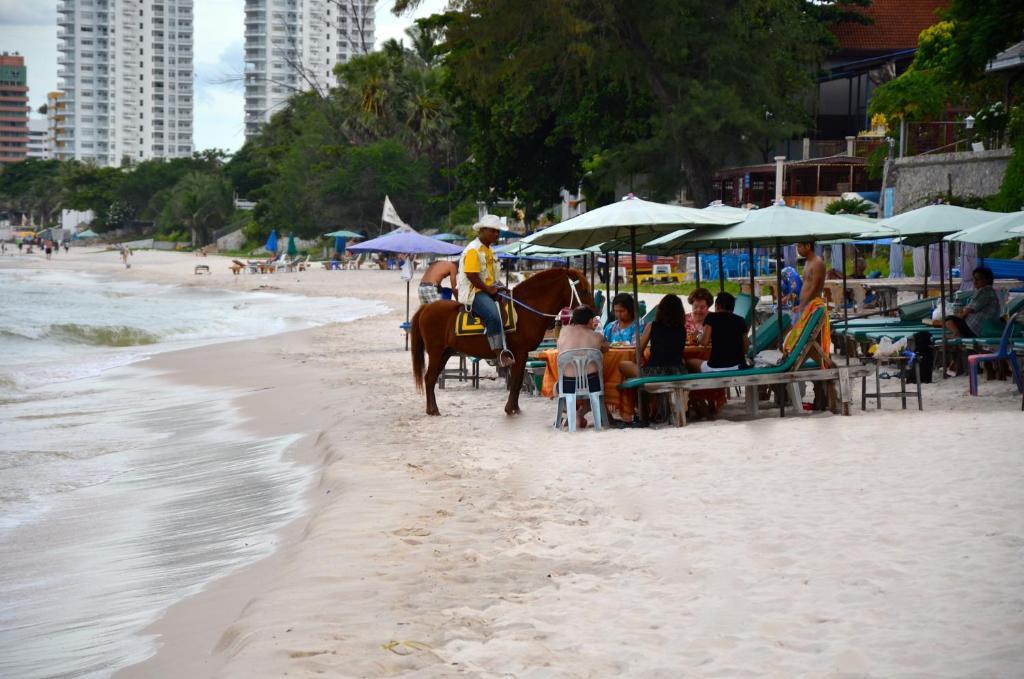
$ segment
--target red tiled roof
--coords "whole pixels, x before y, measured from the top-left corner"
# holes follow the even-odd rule
[[[857,10],[873,21],[867,25],[856,23],[844,23],[833,27],[832,32],[837,37],[842,51],[873,52],[893,51],[916,48],[919,33],[924,29],[941,21],[935,10],[947,8],[950,0],[873,0],[870,6]]]

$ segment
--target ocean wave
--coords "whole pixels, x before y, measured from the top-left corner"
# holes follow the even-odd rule
[[[156,344],[162,339],[156,334],[136,327],[115,325],[109,326],[99,326],[71,323],[50,325],[45,335],[59,341],[97,346],[118,347],[123,347]]]

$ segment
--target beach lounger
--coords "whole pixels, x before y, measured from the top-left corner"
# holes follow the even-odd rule
[[[749,413],[756,416],[758,409],[757,388],[761,386],[792,385],[807,381],[824,382],[828,385],[830,410],[849,416],[852,396],[850,379],[869,374],[872,367],[859,364],[839,367],[806,367],[809,355],[820,361],[824,355],[819,341],[826,310],[820,309],[814,313],[801,334],[793,350],[781,364],[772,367],[681,375],[632,378],[621,383],[619,388],[642,388],[649,393],[669,395],[674,422],[678,426],[684,426],[690,391],[715,388],[744,387]]]

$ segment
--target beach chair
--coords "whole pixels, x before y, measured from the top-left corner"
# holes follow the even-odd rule
[[[1020,362],[1013,348],[1011,337],[1015,331],[1015,326],[1017,319],[1022,312],[1019,310],[1008,319],[996,351],[988,354],[974,354],[968,357],[968,369],[970,392],[972,396],[978,396],[978,371],[979,365],[986,362],[1001,361],[1009,361],[1015,381],[1020,393],[1024,393],[1024,382],[1022,378]]]
[[[749,327],[751,323],[755,304],[754,296],[747,293],[740,293],[735,298],[735,304],[733,313],[743,318]]]
[[[604,423],[605,403],[604,398],[603,357],[601,351],[596,349],[572,349],[560,352],[557,361],[558,375],[557,384],[557,404],[554,428],[561,430],[563,413],[566,417],[569,432],[576,432],[576,397],[589,397],[594,419],[594,430],[601,430]],[[576,373],[575,390],[571,393],[563,393],[562,377],[565,373],[565,367],[573,365]],[[600,386],[599,392],[589,391],[588,370],[590,365],[596,365]]]
[[[752,341],[748,355],[751,360],[760,352],[768,349],[777,348],[781,335],[779,331],[779,323],[777,314],[773,314],[765,323],[758,325],[757,330],[756,345]],[[789,313],[784,313],[782,317],[783,321],[783,332],[788,331],[792,324],[792,319]]]
[[[804,328],[792,352],[777,366],[707,373],[632,378],[621,383],[620,388],[642,388],[651,393],[665,394],[670,389],[670,401],[676,426],[684,426],[690,391],[739,386],[744,387],[749,414],[756,415],[758,411],[757,387],[791,385],[809,381],[826,383],[829,394],[830,410],[849,416],[852,397],[849,379],[868,374],[872,368],[859,364],[832,368],[819,343],[826,312],[820,308],[812,316]],[[820,361],[825,361],[828,367],[819,367]]]

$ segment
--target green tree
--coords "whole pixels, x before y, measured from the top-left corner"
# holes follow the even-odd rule
[[[473,167],[464,169],[463,179],[480,198],[515,195],[536,206],[555,201],[560,186],[575,186],[585,163],[606,192],[639,171],[646,175],[657,198],[676,192],[685,184],[699,204],[711,199],[711,173],[716,166],[758,148],[766,140],[784,139],[807,127],[805,101],[814,84],[813,72],[833,41],[826,27],[843,9],[864,2],[795,2],[791,0],[654,0],[645,4],[620,0],[537,0],[526,13],[515,0],[462,0],[446,16],[446,65],[450,73],[450,96],[460,115],[460,125],[469,131]],[[504,158],[493,162],[482,154],[503,150]],[[398,11],[414,3],[398,2]]]
[[[22,162],[5,165],[0,170],[0,208],[12,212],[27,215],[31,223],[44,226],[52,224],[56,212],[60,205],[62,189],[60,179],[60,161],[29,158]]]
[[[1002,0],[952,0],[944,16],[956,26],[949,56],[949,70],[960,82],[969,82],[982,75],[987,64],[994,56],[1024,38],[1024,4]]]
[[[191,232],[193,245],[200,246],[209,243],[214,230],[223,225],[233,215],[233,202],[231,184],[224,179],[216,175],[193,171],[182,177],[171,191],[159,219],[162,227],[169,231],[181,226]]]

